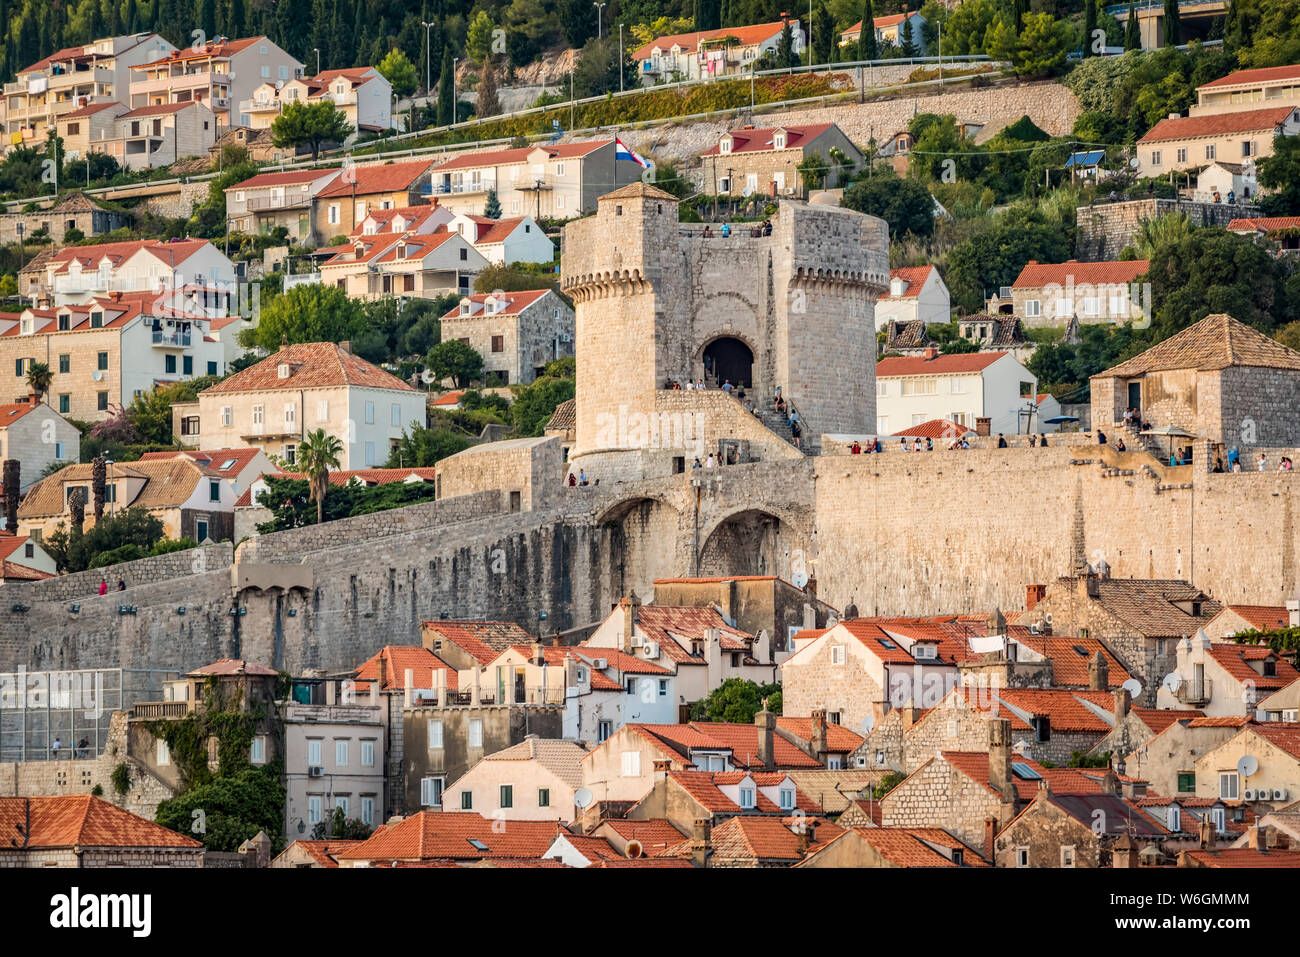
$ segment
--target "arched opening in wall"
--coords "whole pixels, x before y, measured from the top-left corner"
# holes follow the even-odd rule
[[[650,600],[655,579],[677,577],[690,572],[679,555],[679,516],[674,508],[657,499],[646,497],[627,500],[617,504],[601,516],[601,522],[610,532],[612,586],[624,596],[633,589],[642,600]]]
[[[793,529],[773,514],[758,510],[746,510],[732,515],[717,525],[704,541],[700,554],[699,575],[709,577],[732,575],[774,575],[789,578],[792,551],[801,547]]]
[[[753,382],[753,352],[745,343],[738,339],[730,337],[723,337],[713,341],[704,349],[703,358],[706,374],[706,381],[711,385],[720,386],[728,380],[734,386],[752,388]]]

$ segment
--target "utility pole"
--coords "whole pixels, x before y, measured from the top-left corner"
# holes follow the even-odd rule
[[[623,55],[623,37],[624,23],[619,23],[619,56],[618,63],[619,83],[620,93],[624,92],[624,78]]]
[[[598,39],[603,38],[603,7],[608,4],[605,2],[593,2],[593,6],[597,7],[598,13]]]

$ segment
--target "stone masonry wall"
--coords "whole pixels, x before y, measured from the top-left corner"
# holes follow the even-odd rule
[[[1077,208],[1076,256],[1083,261],[1115,260],[1126,245],[1130,245],[1142,222],[1166,213],[1181,211],[1186,213],[1193,223],[1204,226],[1226,226],[1232,218],[1259,216],[1258,206],[1200,203],[1171,199],[1151,198],[1106,204],[1097,204]]]

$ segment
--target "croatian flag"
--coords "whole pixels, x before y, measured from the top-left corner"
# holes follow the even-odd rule
[[[646,169],[650,168],[651,164],[638,154],[623,143],[620,138],[616,137],[616,161],[621,160],[626,160],[631,161]]]

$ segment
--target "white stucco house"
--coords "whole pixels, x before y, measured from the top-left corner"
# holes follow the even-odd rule
[[[1036,409],[1037,378],[1009,352],[985,352],[942,355],[933,347],[920,356],[887,358],[877,362],[877,434],[890,435],[908,427],[937,419],[947,419],[974,430],[980,418],[988,418],[990,434],[1024,432],[1028,422],[1025,412]]]

